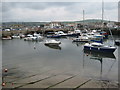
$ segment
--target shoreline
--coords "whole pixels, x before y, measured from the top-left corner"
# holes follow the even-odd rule
[[[43,33],[44,30],[36,30],[38,31],[34,30],[19,30],[21,31],[17,30],[13,30],[15,31],[0,31],[0,37],[5,36],[11,36],[15,34],[21,34],[19,33],[24,34],[36,32]],[[120,30],[114,29],[112,30],[111,30],[113,35],[115,35],[119,36],[120,34]],[[102,30],[104,31],[110,34],[109,30]],[[64,30],[61,29],[57,31],[59,31],[62,30],[62,31],[67,32],[67,30]],[[50,31],[54,31],[54,30],[50,29],[52,30],[46,30],[46,32]],[[58,30],[55,30],[56,31]]]

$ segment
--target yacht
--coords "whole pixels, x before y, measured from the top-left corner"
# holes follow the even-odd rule
[[[84,49],[86,49],[92,51],[105,52],[109,53],[113,53],[116,49],[116,47],[112,46],[108,46],[101,43],[97,43],[93,42],[95,43],[87,43],[84,45]]]

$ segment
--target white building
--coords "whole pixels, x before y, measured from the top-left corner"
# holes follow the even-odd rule
[[[48,25],[50,25],[50,28],[61,28],[61,23],[59,22],[52,22]]]

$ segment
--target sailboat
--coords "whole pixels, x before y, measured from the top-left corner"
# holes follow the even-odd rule
[[[104,2],[102,0],[102,32],[100,32],[100,35],[104,35],[104,39],[107,39],[108,37],[108,33],[104,31],[103,30],[103,26],[104,22],[103,24],[104,12]]]
[[[116,49],[116,47],[112,46],[105,45],[101,43],[87,43],[84,45],[84,49],[92,51],[105,52],[109,53],[113,53]]]
[[[101,43],[95,42],[93,43],[87,43],[84,45],[84,49],[86,49],[92,51],[105,52],[109,53],[113,53],[116,49],[116,47],[112,46],[105,45]],[[102,22],[103,20],[103,9],[104,11],[103,7],[103,3],[102,6]],[[112,36],[112,31],[111,34]]]
[[[82,35],[80,36],[78,37],[73,39],[73,42],[89,42],[90,41],[88,37],[88,36],[83,35],[84,34],[80,33]],[[84,9],[83,11],[83,30],[84,28]]]

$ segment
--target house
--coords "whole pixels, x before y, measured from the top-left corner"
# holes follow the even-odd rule
[[[50,28],[61,28],[61,23],[59,22],[50,22],[49,24]]]

